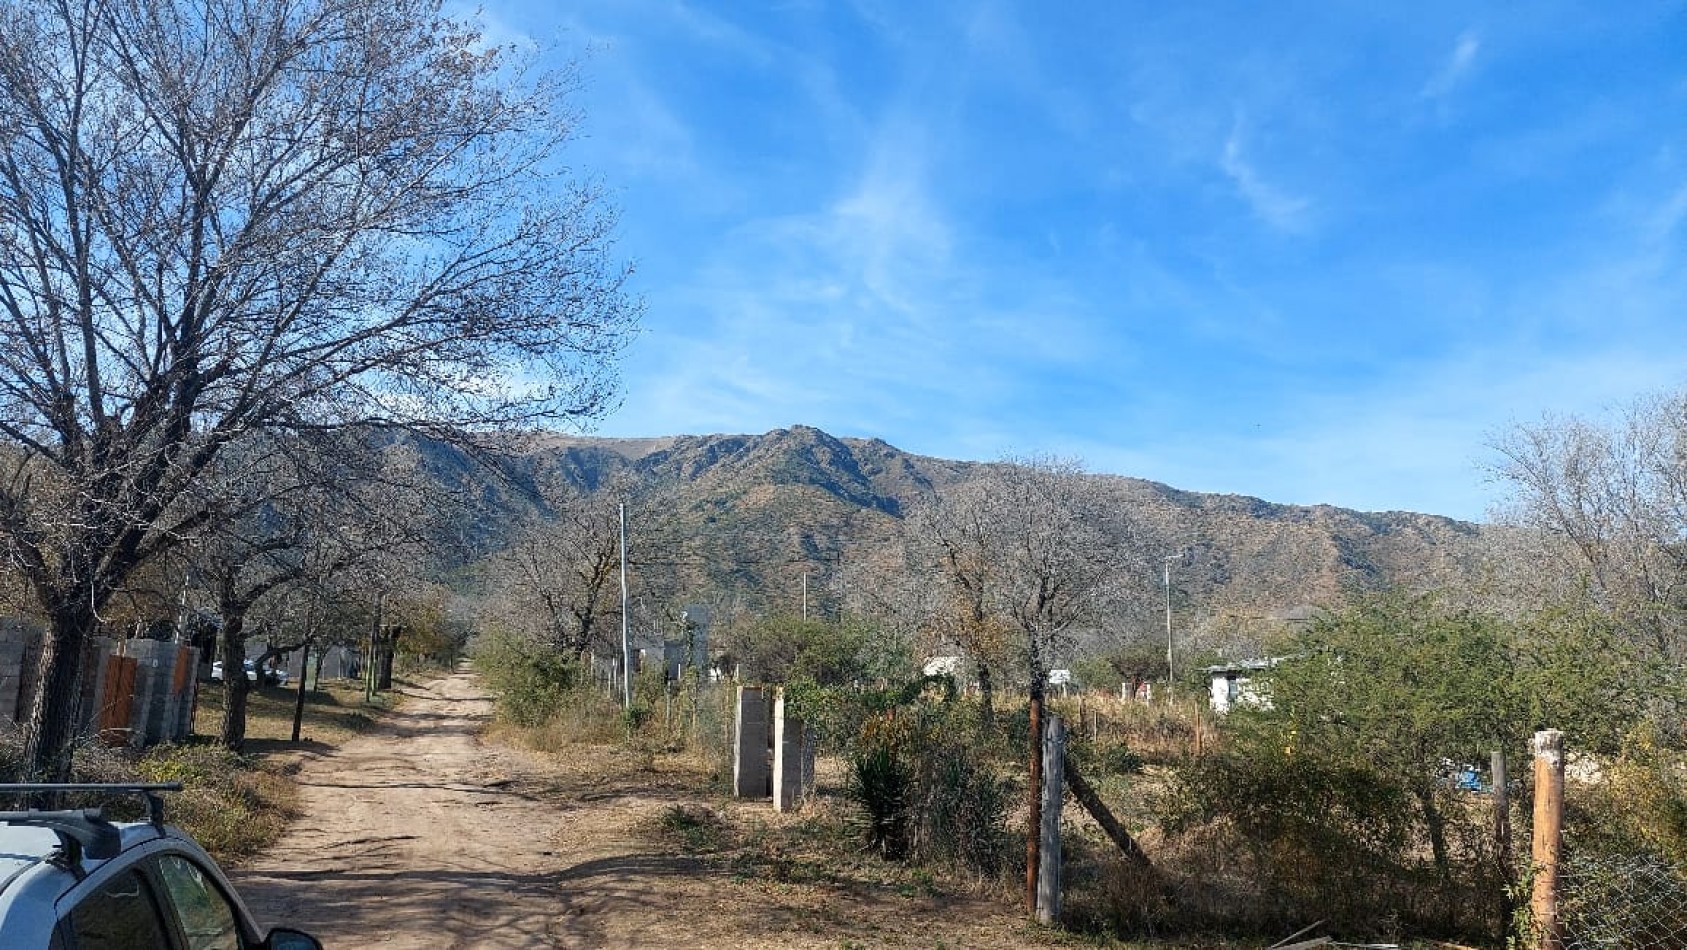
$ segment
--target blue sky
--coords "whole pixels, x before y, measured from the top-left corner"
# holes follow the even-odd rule
[[[1498,491],[1481,474],[1493,433],[1546,412],[1590,414],[1687,381],[1687,12],[1682,4],[1289,3],[735,2],[489,0],[480,14],[493,38],[540,44],[550,57],[583,61],[583,136],[568,155],[572,166],[605,182],[621,209],[620,239],[648,308],[645,331],[624,359],[625,403],[595,431],[620,436],[763,431],[797,422],[947,458],[991,459],[1010,451],[1080,456],[1091,469],[1278,501],[1483,517]]]

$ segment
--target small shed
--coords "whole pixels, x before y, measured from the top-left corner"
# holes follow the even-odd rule
[[[1210,707],[1215,712],[1226,713],[1236,706],[1244,704],[1267,709],[1270,704],[1269,699],[1253,681],[1259,673],[1274,666],[1279,661],[1275,659],[1253,659],[1205,667],[1210,683]]]

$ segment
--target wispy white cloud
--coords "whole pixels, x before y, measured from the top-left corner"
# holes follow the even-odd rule
[[[1470,24],[1464,8],[1417,11],[1392,21],[1332,15],[1308,32],[1275,18],[1138,6],[1129,14],[1051,13],[1021,0],[976,0],[927,7],[880,0],[724,8],[666,0],[584,0],[584,15],[622,46],[593,56],[589,141],[625,194],[651,320],[627,366],[627,407],[605,425],[619,434],[761,430],[801,422],[949,457],[992,458],[1007,447],[1084,454],[1096,469],[1290,502],[1427,510],[1480,518],[1486,505],[1478,465],[1486,432],[1543,410],[1572,411],[1687,379],[1687,354],[1677,345],[1687,213],[1678,135],[1651,122],[1687,89],[1654,67],[1608,89],[1548,63],[1571,44],[1560,18]],[[1643,23],[1583,44],[1589,57],[1659,46]],[[1503,36],[1507,69],[1491,68]],[[1469,123],[1413,121],[1457,115]]]
[[[1289,233],[1302,233],[1310,227],[1309,212],[1311,205],[1307,199],[1289,192],[1266,180],[1245,155],[1241,123],[1239,119],[1234,125],[1224,144],[1220,161],[1220,167],[1256,215],[1272,228]]]
[[[1440,68],[1426,83],[1420,92],[1421,98],[1432,99],[1444,97],[1453,91],[1470,73],[1481,48],[1481,38],[1473,31],[1466,31],[1458,37],[1451,52]]]
[[[1654,242],[1661,243],[1671,239],[1687,220],[1687,184],[1684,184],[1666,198],[1651,217],[1648,230],[1651,238]]]
[[[849,193],[833,205],[822,220],[820,230],[841,265],[853,270],[862,287],[887,305],[905,313],[915,311],[912,290],[919,275],[941,272],[949,261],[952,243],[951,228],[930,194],[928,148],[925,134],[916,123],[893,119],[872,144],[864,172]]]
[[[695,156],[695,133],[648,83],[629,71],[618,84],[618,108],[612,112],[593,115],[588,120],[606,142],[614,142],[612,162],[623,174],[684,179],[700,171]]]

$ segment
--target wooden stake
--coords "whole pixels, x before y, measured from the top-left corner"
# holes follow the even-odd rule
[[[1493,801],[1493,829],[1496,861],[1498,866],[1499,879],[1508,883],[1512,880],[1515,870],[1512,859],[1512,843],[1507,765],[1503,751],[1493,751],[1491,755],[1491,777]],[[1500,897],[1500,918],[1501,932],[1507,932],[1510,926],[1514,909],[1510,888],[1502,889]]]
[[[1035,909],[1036,920],[1044,925],[1058,923],[1061,911],[1061,858],[1060,823],[1063,794],[1062,776],[1065,757],[1066,731],[1061,717],[1054,715],[1049,718],[1040,751],[1043,761],[1042,805],[1040,819],[1040,857]]]
[[[1040,852],[1042,809],[1042,740],[1043,736],[1042,719],[1043,704],[1041,691],[1034,689],[1029,704],[1030,742],[1029,776],[1028,780],[1029,812],[1027,827],[1027,850],[1025,892],[1026,911],[1034,915],[1037,908],[1038,881],[1041,856]]]
[[[1131,865],[1159,877],[1146,854],[1107,807],[1070,759],[1066,759],[1063,766],[1063,775],[1075,798],[1090,814]]]
[[[1562,845],[1562,825],[1564,774],[1563,733],[1557,730],[1543,730],[1534,735],[1534,799],[1532,853],[1534,872],[1531,906],[1531,914],[1538,939],[1537,950],[1563,950],[1563,940],[1558,913],[1558,894]]]

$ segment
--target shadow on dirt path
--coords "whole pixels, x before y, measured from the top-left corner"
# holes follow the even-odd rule
[[[476,948],[699,947],[703,948],[885,946],[1013,947],[1026,944],[1027,933],[1014,917],[988,901],[901,902],[861,889],[761,881],[704,858],[663,853],[635,831],[675,801],[702,801],[696,788],[656,773],[631,774],[612,747],[582,747],[578,756],[547,757],[481,738],[493,705],[472,674],[461,672],[404,691],[405,701],[371,731],[304,763],[298,776],[301,814],[276,847],[230,873],[260,922],[301,927],[319,936],[328,948]]]

